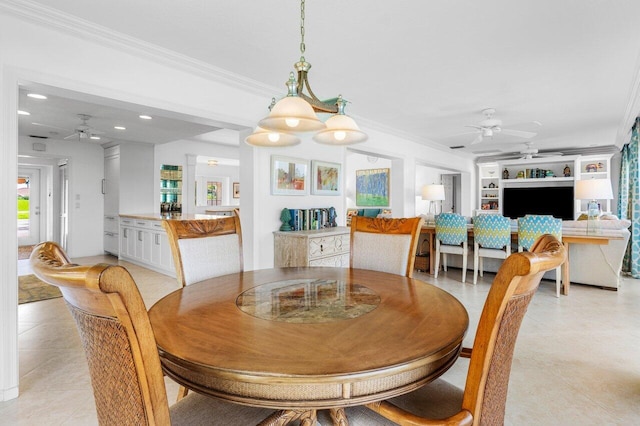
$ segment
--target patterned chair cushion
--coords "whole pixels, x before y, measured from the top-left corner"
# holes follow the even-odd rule
[[[481,248],[501,249],[510,244],[511,244],[511,232],[510,219],[496,214],[484,214],[477,216],[474,220],[474,238]]]
[[[562,219],[557,219],[550,215],[528,215],[518,219],[518,245],[527,250],[531,247],[538,237],[544,234],[550,234],[561,240],[562,236]]]
[[[468,237],[467,222],[464,216],[453,213],[442,213],[436,217],[436,239],[440,240],[441,244],[450,245],[459,245],[466,241]]]

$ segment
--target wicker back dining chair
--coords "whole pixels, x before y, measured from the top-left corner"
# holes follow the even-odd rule
[[[231,216],[215,219],[169,220],[163,220],[162,224],[167,233],[174,261],[178,283],[183,287],[200,281],[219,276],[243,271],[242,236],[239,216],[235,213]]]
[[[473,284],[477,284],[478,271],[481,277],[483,276],[483,258],[488,257],[488,258],[505,259],[511,254],[511,223],[509,218],[496,214],[480,214],[474,218],[474,269]]]
[[[460,389],[441,378],[426,385],[408,394],[385,401],[368,404],[368,408],[401,425],[502,425],[504,421],[508,385],[515,343],[523,317],[545,271],[555,268],[565,260],[566,252],[561,242],[552,235],[544,235],[537,240],[528,253],[513,253],[502,264],[489,291],[477,328],[473,348],[462,348],[461,356],[470,358],[465,388]],[[357,418],[365,408],[346,409],[348,415]],[[384,424],[384,419],[370,419],[367,425]]]
[[[518,251],[530,250],[530,248],[539,237],[544,234],[549,234],[554,235],[557,239],[562,240],[562,220],[549,215],[527,215],[518,219]],[[556,297],[560,297],[561,281],[561,266],[558,266],[555,271],[556,279]]]
[[[464,216],[453,213],[442,213],[436,217],[435,226],[435,277],[437,279],[440,265],[440,259],[442,256],[443,268],[447,272],[447,255],[450,254],[462,255],[462,283],[466,281],[468,251],[468,235],[467,222]]]
[[[412,277],[418,240],[424,219],[420,217],[410,218],[373,218],[361,216],[353,216],[351,220],[350,249],[350,267],[391,273],[408,277]]]
[[[43,281],[59,287],[77,326],[88,363],[99,425],[132,425],[209,424],[222,416],[237,419],[239,424],[255,424],[269,415],[273,410],[246,407],[207,397],[193,392],[169,408],[159,354],[145,305],[134,280],[123,266],[102,264],[80,266],[72,263],[59,245],[53,242],[44,242],[35,247],[30,258],[31,265],[36,276]]]

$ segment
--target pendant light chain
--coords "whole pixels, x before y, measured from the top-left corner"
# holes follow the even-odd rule
[[[300,23],[301,41],[300,46],[301,58],[304,55],[306,46],[304,41],[305,31],[304,23],[305,19],[305,0],[301,0],[301,18]]]
[[[246,143],[254,146],[277,147],[297,145],[302,141],[292,133],[317,132],[312,138],[319,143],[331,145],[349,145],[366,141],[368,136],[359,129],[355,121],[344,113],[344,109],[346,102],[340,94],[337,99],[323,101],[319,100],[312,91],[307,78],[311,64],[307,63],[304,57],[306,48],[305,41],[305,0],[300,0],[300,61],[294,64],[294,68],[297,72],[297,80],[293,71],[290,75],[289,80],[285,83],[288,89],[288,95],[278,101],[274,97],[269,108],[270,112],[268,116],[260,120],[254,132],[245,139]],[[325,123],[317,117],[316,112],[333,114]],[[302,93],[305,87],[308,94]]]

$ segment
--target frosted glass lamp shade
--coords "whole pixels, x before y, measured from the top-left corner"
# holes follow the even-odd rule
[[[258,126],[253,133],[245,138],[245,143],[253,146],[264,147],[280,147],[297,145],[301,142],[300,138],[294,135],[282,132],[267,130]]]
[[[321,144],[336,145],[350,145],[366,141],[368,137],[365,133],[361,131],[353,119],[346,115],[342,114],[338,114],[333,116],[326,121],[326,129],[319,132],[313,136],[313,140]]]
[[[259,122],[258,126],[268,130],[282,131],[287,132],[304,132],[321,130],[326,127],[325,123],[319,120],[310,104],[303,99],[297,96],[287,96],[276,103],[271,110],[270,114]]]
[[[422,199],[425,200],[436,201],[440,201],[445,200],[445,196],[444,185],[430,184],[432,185],[424,185],[422,188]]]
[[[613,199],[613,195],[611,183],[609,179],[585,179],[576,181],[575,188],[575,198],[585,200]]]

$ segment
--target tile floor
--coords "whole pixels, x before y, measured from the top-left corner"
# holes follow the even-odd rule
[[[525,317],[515,351],[507,404],[506,425],[624,425],[640,423],[640,281],[625,278],[622,288],[616,292],[573,284],[570,296],[555,297],[555,283],[544,280]],[[62,299],[53,299],[19,306],[20,398],[0,403],[0,424],[23,425],[97,425],[88,370],[75,325]],[[471,347],[476,324],[493,276],[489,273],[475,285],[459,283],[460,270],[451,269],[436,280],[429,274],[416,273],[416,277],[445,289],[461,300],[469,312],[471,326],[464,344]],[[174,279],[122,261],[133,274],[148,308],[160,298],[178,287]],[[461,359],[444,377],[462,388],[466,374],[467,360]],[[102,256],[74,260],[79,263],[118,262],[114,257]],[[167,390],[170,401],[174,400],[178,387],[167,378]],[[27,261],[19,261],[19,273],[29,273]]]

